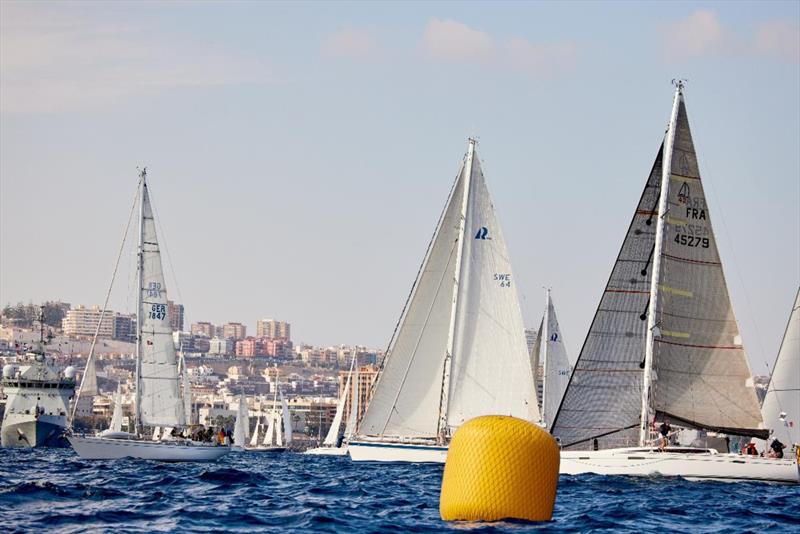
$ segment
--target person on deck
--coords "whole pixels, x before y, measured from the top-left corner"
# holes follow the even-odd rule
[[[659,450],[664,451],[669,444],[669,435],[672,429],[667,419],[665,419],[659,427],[659,431],[661,435],[661,442]]]
[[[787,447],[776,438],[772,441],[768,455],[769,458],[783,458],[784,456],[783,450]]]

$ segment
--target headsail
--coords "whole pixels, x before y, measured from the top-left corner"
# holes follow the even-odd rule
[[[249,443],[251,447],[256,447],[258,444],[259,431],[260,423],[260,416],[256,416],[256,423]]]
[[[285,438],[287,444],[291,443],[293,439],[292,421],[290,412],[287,400],[286,400],[281,392],[281,401],[283,424],[283,431]]]
[[[789,320],[772,373],[766,396],[763,401],[762,410],[765,425],[773,431],[773,437],[778,438],[784,445],[800,444],[800,288],[798,290]]]
[[[358,364],[356,364],[353,377],[353,387],[350,406],[350,410],[347,421],[344,433],[344,439],[349,441],[357,430],[360,401],[360,385]]]
[[[122,429],[122,420],[123,416],[122,405],[122,397],[121,392],[119,384],[117,390],[114,396],[114,407],[110,424],[109,429],[114,432],[120,432]]]
[[[542,411],[542,417],[545,427],[549,429],[563,397],[570,379],[571,369],[562,334],[557,318],[552,298],[548,289],[547,293],[546,328],[545,333],[540,335],[543,339],[545,351],[544,376]]]
[[[697,162],[682,92],[679,87],[676,123],[672,125],[674,133],[664,226],[655,321],[653,353],[651,405],[657,417],[666,417],[684,425],[731,434],[752,435],[764,434],[760,409],[740,333],[731,304]]]
[[[619,252],[583,346],[579,355],[558,412],[552,422],[551,433],[560,439],[563,447],[589,448],[596,437],[601,448],[636,444],[641,412],[642,365],[645,350],[646,328],[646,317],[651,281],[651,263],[654,246],[657,209],[662,169],[663,144],[658,152]]]
[[[141,204],[141,253],[140,266],[141,292],[139,316],[140,338],[139,344],[140,356],[140,376],[138,382],[141,390],[137,396],[141,404],[139,411],[141,421],[144,425],[185,426],[185,416],[180,396],[177,363],[171,328],[167,311],[167,294],[154,218],[149,196],[147,183],[143,180]]]
[[[345,386],[337,404],[337,407],[333,421],[329,430],[323,442],[324,445],[333,447],[337,444],[339,437],[344,410],[350,390],[350,385],[356,358],[354,354],[352,359],[350,369],[348,373]]]
[[[360,434],[368,435],[436,438],[442,383],[442,369],[446,353],[454,286],[456,258],[461,239],[459,232],[465,180],[463,166],[447,201],[445,210],[436,230],[393,344],[385,359],[383,368],[360,426]]]

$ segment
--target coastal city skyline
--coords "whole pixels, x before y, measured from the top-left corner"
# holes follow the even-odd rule
[[[282,4],[195,5],[187,11],[178,4],[56,4],[3,2],[0,160],[0,304],[56,299],[89,305],[102,303],[135,189],[138,167],[147,165],[166,250],[165,267],[172,296],[186,305],[190,319],[217,322],[282,316],[296,324],[296,337],[320,345],[337,341],[387,345],[471,134],[480,137],[478,148],[511,255],[514,280],[527,326],[539,324],[544,302],[543,286],[552,288],[570,358],[574,363],[669,117],[673,77],[687,77],[686,98],[734,308],[754,373],[764,373],[775,359],[800,268],[796,246],[800,228],[794,215],[800,190],[800,123],[796,4],[776,2],[721,4],[579,4],[584,16],[574,18],[575,4],[467,5],[456,14],[443,3],[407,9],[392,5],[281,8]],[[112,295],[112,309],[134,309],[125,276]],[[625,21],[612,31],[595,20]],[[86,65],[81,59],[86,49],[98,51]],[[268,33],[253,20],[270,20]]]

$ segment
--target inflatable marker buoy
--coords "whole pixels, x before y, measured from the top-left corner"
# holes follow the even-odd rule
[[[494,521],[504,519],[519,519],[531,521],[549,521],[552,517],[558,482],[560,457],[559,448],[554,438],[537,425],[509,416],[481,416],[468,421],[458,429],[451,441],[446,462],[440,496],[440,515],[443,520],[475,520]]]

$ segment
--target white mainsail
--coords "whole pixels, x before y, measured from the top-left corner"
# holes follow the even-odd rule
[[[336,446],[339,438],[339,433],[344,412],[350,390],[350,384],[356,359],[355,354],[352,359],[350,367],[343,392],[338,401],[336,411],[331,426],[328,431],[324,440],[323,444],[327,446]]]
[[[140,276],[141,306],[139,312],[139,341],[140,361],[137,385],[140,389],[137,395],[140,405],[138,409],[140,420],[143,425],[185,426],[184,408],[180,396],[177,363],[171,328],[167,311],[167,294],[155,224],[146,181],[143,180],[141,204],[140,267]]]
[[[798,289],[785,332],[761,409],[765,425],[772,430],[772,437],[779,439],[783,444],[788,446],[800,444],[800,289]]]
[[[344,433],[344,437],[346,441],[350,440],[357,430],[358,417],[360,404],[360,391],[359,372],[358,365],[356,365],[354,370],[353,379],[353,389],[351,397],[350,409]]]
[[[260,424],[260,416],[257,416],[255,426],[249,443],[251,447],[255,447],[258,445],[258,441]]]
[[[685,109],[681,83],[675,96],[672,119],[598,308],[551,430],[566,448],[589,448],[596,439],[600,448],[617,447],[642,443],[652,417],[667,418],[680,425],[737,434],[763,435],[751,374],[731,306],[703,191]],[[648,336],[648,323],[653,324]]]
[[[118,384],[118,387],[114,397],[114,407],[110,424],[109,429],[113,432],[122,432],[122,420],[123,416],[122,405],[122,398],[120,386]]]
[[[540,331],[537,337],[543,339],[544,357],[543,387],[541,417],[545,427],[549,429],[568,385],[571,373],[571,369],[562,334],[557,318],[552,298],[548,289],[545,316],[543,322],[544,332]]]
[[[275,415],[274,411],[270,411],[267,416],[268,424],[267,430],[262,443],[266,446],[270,446],[273,445],[273,437],[275,433]]]
[[[287,400],[286,400],[281,392],[281,402],[283,422],[283,431],[285,438],[286,444],[291,443],[293,439],[293,435],[292,422],[289,408]]]
[[[243,447],[249,434],[249,420],[245,394],[242,393],[239,398],[237,413],[233,434],[233,438],[234,444],[240,447]]]
[[[504,414],[537,421],[539,417],[520,309],[507,251],[476,154],[474,140],[470,140],[466,158],[454,185],[414,286],[411,296],[359,429],[359,435],[395,438],[424,438],[442,441],[465,421],[479,415]]]

